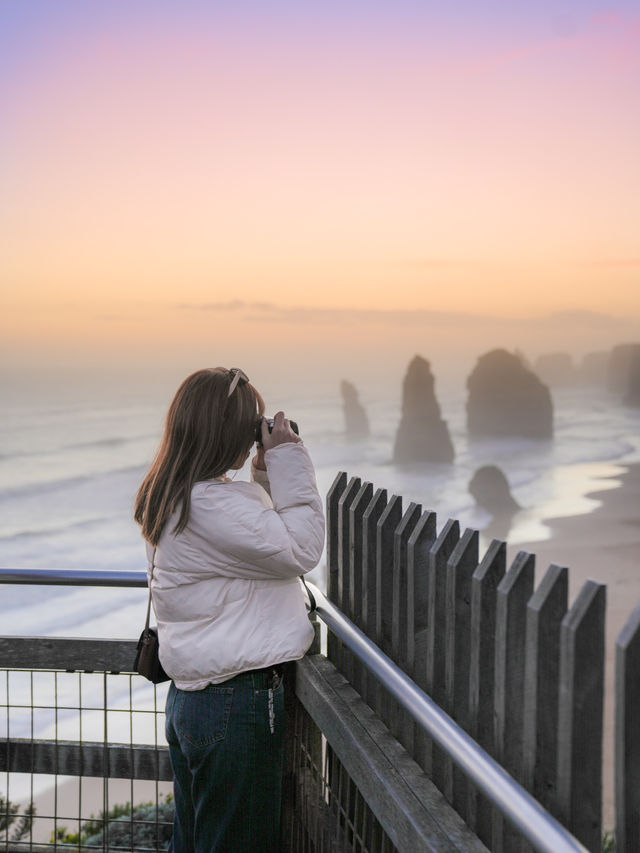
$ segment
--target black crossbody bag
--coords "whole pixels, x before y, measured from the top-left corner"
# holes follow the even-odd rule
[[[133,670],[155,684],[164,682],[171,679],[164,670],[159,658],[159,643],[157,629],[150,627],[151,597],[151,587],[156,551],[154,547],[151,569],[151,575],[149,579],[149,595],[145,627],[140,636],[137,646],[137,652],[133,666]]]

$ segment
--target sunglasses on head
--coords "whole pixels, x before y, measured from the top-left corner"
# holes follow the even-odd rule
[[[249,382],[249,378],[243,370],[239,368],[229,368],[229,373],[232,377],[231,383],[229,387],[228,394],[229,398],[240,382],[241,383],[245,384]]]

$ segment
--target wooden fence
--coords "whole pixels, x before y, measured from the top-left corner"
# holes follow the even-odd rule
[[[534,556],[521,551],[507,568],[505,543],[494,540],[481,558],[477,530],[460,531],[459,522],[450,520],[437,532],[435,514],[412,502],[403,513],[401,498],[340,472],[327,497],[328,597],[548,810],[592,852],[602,850],[602,760],[606,590],[604,585],[588,580],[568,610],[568,569],[552,565],[534,589]],[[340,643],[330,636],[327,655],[389,728],[487,847],[497,853],[530,849],[459,771],[436,744],[431,743]],[[619,636],[616,651],[616,828],[616,853],[639,853],[640,844],[640,605]]]

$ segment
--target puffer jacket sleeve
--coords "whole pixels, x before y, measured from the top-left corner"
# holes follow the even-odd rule
[[[208,540],[212,553],[215,574],[225,577],[248,578],[291,578],[310,571],[319,562],[324,546],[324,518],[321,498],[318,492],[313,466],[307,450],[301,443],[285,443],[266,452],[265,457],[272,500],[257,483],[241,483],[213,486],[214,489],[224,488],[230,499],[216,503],[215,510],[209,515],[192,511],[189,524],[199,536]]]
[[[302,442],[279,445],[265,453],[265,460],[270,486],[270,493],[274,508],[285,528],[290,540],[294,557],[307,572],[317,565],[323,551],[325,528],[322,501],[318,491],[314,470],[309,454]]]
[[[259,484],[266,491],[269,496],[271,496],[271,491],[269,479],[267,471],[257,468],[252,459],[251,468],[251,481]]]

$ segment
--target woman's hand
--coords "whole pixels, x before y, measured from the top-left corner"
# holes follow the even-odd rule
[[[274,425],[271,433],[269,432],[266,420],[262,420],[262,447],[265,452],[281,444],[288,443],[299,443],[301,439],[291,428],[289,420],[285,418],[284,412],[280,411],[274,416]]]
[[[252,463],[255,469],[263,471],[266,471],[266,465],[264,459],[264,448],[259,444],[256,451],[256,455],[252,458]]]

